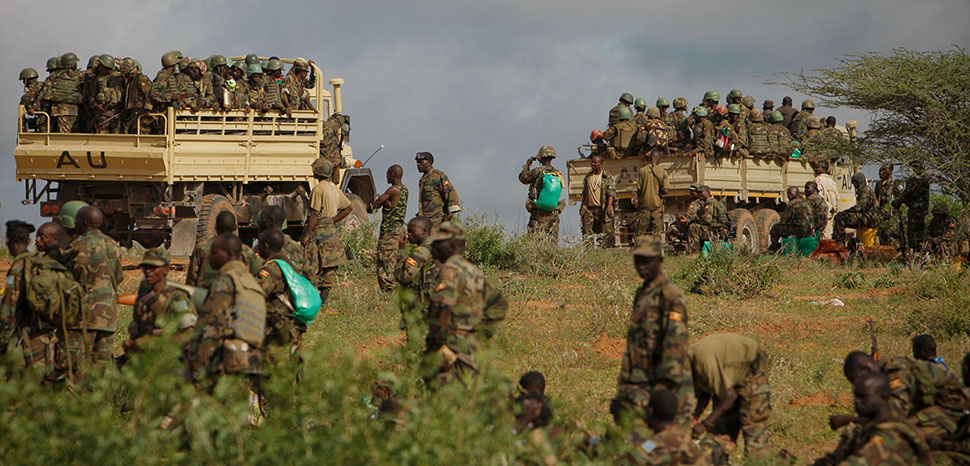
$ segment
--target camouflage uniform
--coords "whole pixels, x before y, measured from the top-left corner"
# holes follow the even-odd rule
[[[338,183],[337,171],[343,164],[343,158],[341,153],[342,147],[341,137],[346,118],[342,115],[335,113],[329,117],[327,121],[323,123],[319,152],[320,156],[328,161],[332,164],[332,173],[330,177],[331,182]]]
[[[632,120],[637,127],[641,126],[647,123],[647,117],[642,109],[638,109]]]
[[[203,75],[202,80],[203,84],[202,87],[209,90],[212,94],[209,106],[217,107],[221,108],[223,103],[223,91],[225,88],[225,83],[226,79],[221,75],[210,69]]]
[[[266,326],[262,353],[267,364],[271,364],[294,357],[297,362],[302,362],[302,338],[307,328],[306,324],[296,319],[292,302],[292,295],[280,266],[275,260],[280,260],[290,263],[283,253],[274,255],[267,259],[262,269],[257,273],[256,280],[266,298]]]
[[[816,461],[815,465],[832,466],[837,464],[858,465],[875,465],[879,464],[894,465],[927,464],[929,449],[922,437],[912,425],[904,419],[889,416],[884,418],[873,420],[858,428],[847,428],[835,450]]]
[[[619,379],[616,398],[617,408],[634,411],[640,419],[644,415],[650,392],[659,388],[667,388],[676,395],[679,402],[678,411],[675,421],[678,425],[687,426],[695,406],[694,392],[690,361],[687,351],[688,345],[688,316],[683,293],[662,273],[649,283],[644,282],[636,292]],[[656,253],[661,248],[658,243]]]
[[[670,145],[675,148],[681,149],[686,148],[686,143],[689,142],[689,133],[687,125],[687,117],[683,114],[681,110],[675,110],[672,112],[667,114],[664,121],[673,129],[674,135]]]
[[[147,113],[151,112],[153,107],[150,98],[150,92],[152,84],[148,77],[141,73],[136,72],[127,80],[124,97],[124,115],[122,119],[123,132],[130,134],[134,134],[138,131],[139,121],[139,117]],[[151,132],[152,128],[152,121],[147,117],[141,119],[141,129],[143,133]]]
[[[595,175],[591,172],[584,176],[582,202],[580,209],[580,215],[582,224],[581,231],[584,240],[591,242],[593,235],[601,235],[604,239],[603,245],[610,248],[613,244],[614,234],[614,216],[607,214],[607,197],[615,199],[616,195],[616,187],[614,177],[604,169],[599,180],[599,187],[600,195],[597,205],[590,205],[590,183]]]
[[[245,80],[240,79],[231,81],[227,80],[223,83],[223,93],[229,93],[230,109],[241,110],[248,108],[248,101],[249,87]],[[234,83],[234,86],[230,86],[230,83]]]
[[[885,245],[890,245],[897,242],[898,234],[897,210],[893,207],[892,202],[901,193],[901,185],[900,180],[891,179],[885,180],[880,180],[875,183],[874,194],[878,202],[880,222],[878,228],[878,235],[880,244]]]
[[[930,221],[927,230],[926,241],[930,251],[933,253],[943,257],[951,257],[958,254],[957,244],[955,244],[957,237],[957,226],[956,219],[948,214],[949,211],[946,205],[942,203],[937,203],[933,209],[933,216]]]
[[[613,150],[616,158],[620,158],[624,157],[637,155],[637,142],[636,135],[638,128],[636,124],[631,120],[618,121],[615,125],[611,125],[603,134],[603,139],[610,142],[610,146]],[[625,140],[627,148],[622,148]]]
[[[20,99],[19,104],[24,106],[25,111],[29,110],[38,111],[42,110],[40,95],[43,84],[34,78],[31,83],[26,85],[24,89],[24,93]],[[24,120],[22,130],[26,131],[28,126],[36,131],[46,131],[46,121],[43,115],[37,115],[36,119],[28,120]]]
[[[296,272],[305,277],[310,277],[306,263],[306,256],[304,247],[298,242],[294,240],[288,235],[284,234],[284,244],[281,251]]]
[[[88,115],[90,119],[91,129],[99,133],[117,133],[121,125],[120,114],[126,89],[126,83],[124,78],[118,71],[112,70],[105,74],[94,74],[92,81],[91,93],[85,96],[88,107]]]
[[[52,131],[64,133],[72,132],[76,124],[79,111],[79,105],[83,99],[81,89],[83,77],[83,73],[74,69],[59,69],[52,73],[47,81],[51,83],[46,93],[42,93],[42,100],[50,102],[51,116],[56,125],[56,130],[52,124]]]
[[[698,207],[695,215],[688,218],[691,249],[695,251],[699,251],[704,241],[714,242],[727,237],[729,224],[724,207],[713,196],[705,200],[699,199]]]
[[[199,243],[193,251],[188,268],[186,272],[186,284],[202,288],[209,288],[214,280],[219,276],[219,271],[214,269],[210,266],[207,258],[215,238]],[[263,265],[262,261],[250,246],[242,245],[242,260],[249,268],[251,274],[256,275]]]
[[[331,218],[320,217],[317,222],[316,227],[310,232],[310,236],[305,249],[307,258],[306,267],[308,278],[320,291],[325,305],[330,291],[334,285],[334,279],[338,266],[346,262],[346,252],[335,225]]]
[[[656,433],[648,439],[636,434],[634,436],[635,447],[632,452],[634,463],[638,465],[659,466],[701,465],[707,463],[704,452],[691,438],[691,434],[686,426],[671,426]]]
[[[268,110],[269,106],[268,98],[265,87],[265,82],[266,78],[264,76],[263,84],[258,85],[252,80],[247,81],[247,87],[248,93],[247,98],[250,108],[262,112]]]
[[[893,202],[894,207],[903,204],[908,205],[907,220],[907,247],[918,250],[922,249],[926,226],[925,219],[929,210],[930,182],[925,176],[915,174],[906,181],[905,189]]]
[[[793,236],[798,239],[813,236],[818,217],[812,205],[804,198],[800,196],[790,200],[786,208],[781,215],[780,221],[773,226],[770,231],[771,246],[780,245],[780,239],[790,236]]]
[[[817,192],[808,197],[807,200],[812,210],[812,226],[813,230],[821,232],[825,229],[825,225],[827,221],[828,211],[828,207],[823,197]]]
[[[547,235],[553,239],[558,241],[559,223],[559,216],[565,206],[565,202],[560,200],[555,210],[549,211],[538,207],[535,203],[542,188],[543,178],[546,174],[556,175],[560,178],[563,188],[566,186],[562,179],[562,175],[559,170],[551,166],[539,166],[530,170],[528,162],[523,167],[518,176],[519,181],[523,184],[529,185],[529,190],[526,208],[531,215],[527,226],[529,234],[538,234]]]
[[[302,98],[305,89],[303,81],[296,76],[292,68],[289,73],[284,78],[281,87],[282,96],[289,104],[292,109],[306,109]]]
[[[176,104],[187,95],[187,91],[184,87],[184,83],[178,77],[174,72],[173,68],[163,68],[157,74],[149,91],[149,95],[157,110],[160,110]]]
[[[663,215],[664,207],[661,191],[669,189],[669,177],[664,168],[658,165],[647,164],[637,171],[637,195],[638,201],[635,222],[635,235],[663,235],[664,231]]]
[[[734,123],[730,124],[731,138],[731,142],[734,146],[734,151],[740,151],[742,150],[747,151],[749,146],[748,131],[748,126],[746,122],[746,115],[741,115]]]
[[[493,337],[497,330],[497,325],[505,318],[507,307],[506,297],[487,280],[484,273],[460,254],[456,254],[448,259],[440,266],[438,282],[431,295],[428,313],[429,330],[426,338],[425,363],[428,370],[424,378],[431,386],[457,380],[462,381],[479,370],[475,355],[482,347],[483,342]],[[432,237],[432,241],[465,237],[465,229],[452,222],[445,222]]]
[[[267,75],[264,79],[264,84],[263,86],[266,97],[267,109],[273,109],[282,110],[286,108],[283,102],[283,97],[281,89],[281,82],[277,82],[276,79]]]
[[[768,126],[768,139],[770,152],[774,155],[784,160],[788,159],[794,151],[790,131],[781,123],[775,123]]]
[[[223,265],[211,286],[199,314],[199,320],[187,349],[185,360],[198,381],[205,370],[211,382],[214,376],[225,374],[255,374],[259,372],[263,334],[265,330],[266,316],[265,300],[260,286],[249,272],[249,267],[241,261],[233,260]]]
[[[99,230],[90,230],[72,241],[73,258],[72,269],[73,275],[85,292],[82,302],[83,309],[86,313],[79,328],[68,330],[65,343],[73,361],[81,361],[83,353],[89,353],[91,362],[96,362],[110,358],[113,352],[114,336],[118,319],[116,301],[119,284],[122,280],[121,253],[117,243]],[[66,367],[60,363],[60,367]]]
[[[157,337],[174,335],[179,329],[181,322],[185,316],[192,315],[188,319],[193,325],[198,313],[188,293],[177,285],[168,282],[160,294],[156,294],[152,288],[143,280],[139,285],[137,298],[132,313],[132,320],[128,327],[129,338],[135,342],[137,347],[143,348],[148,341]]]
[[[427,217],[431,221],[433,229],[438,227],[442,222],[446,214],[460,211],[458,196],[456,191],[445,173],[436,169],[432,169],[423,175],[419,181],[419,208],[418,215]]]
[[[426,303],[429,300],[433,285],[437,285],[437,268],[431,252],[431,236],[419,245],[405,258],[399,264],[396,270],[395,277],[399,283],[416,291]],[[402,256],[405,251],[401,250]]]
[[[190,107],[207,108],[212,106],[215,102],[214,90],[211,81],[208,81],[202,77],[198,80],[193,80],[186,74],[183,73],[178,76],[186,76],[184,86],[186,90],[187,96],[185,100],[186,105]]]
[[[628,104],[621,102],[609,110],[608,127],[613,126],[619,122],[619,113],[621,108],[625,107],[633,113],[632,110]]]
[[[706,157],[710,157],[714,155],[715,128],[713,124],[709,118],[701,118],[695,121],[694,128],[694,148],[698,154]]]
[[[856,205],[848,209],[836,214],[833,221],[834,227],[832,238],[837,243],[843,243],[845,238],[845,228],[875,227],[878,223],[878,205],[870,187],[864,184],[861,189],[857,189],[856,196]]]
[[[808,111],[804,110],[797,113],[793,118],[789,127],[792,137],[799,142],[805,142],[810,139],[809,130],[807,126],[807,118],[813,114]]]
[[[958,423],[970,401],[970,394],[956,375],[940,364],[934,362],[918,360],[905,356],[898,356],[882,362],[881,369],[888,376],[891,393],[890,403],[896,415],[907,418],[923,435],[947,436],[957,432]]]
[[[379,287],[386,292],[394,288],[394,274],[401,257],[399,247],[401,239],[408,233],[405,224],[408,194],[408,189],[403,185],[396,186],[400,191],[400,198],[393,208],[385,205],[382,209],[382,219],[380,227],[380,233],[377,246],[377,275]]]
[[[31,311],[26,302],[24,273],[25,261],[37,253],[25,251],[14,258],[7,275],[7,279],[0,308],[0,353],[11,343],[19,339],[21,344],[26,366],[41,372],[50,372],[54,367],[55,345],[57,341],[57,326]]]

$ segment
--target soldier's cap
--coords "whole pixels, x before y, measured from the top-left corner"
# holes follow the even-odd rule
[[[697,185],[693,185],[693,184],[688,187],[688,191],[699,191],[699,189]]]
[[[324,158],[317,158],[311,165],[312,172],[314,176],[325,178],[329,178],[331,174],[332,170],[332,165],[329,161]]]
[[[434,162],[433,161],[433,156],[431,153],[427,152],[417,152],[416,155],[415,160],[418,161],[426,160]]]
[[[452,221],[448,221],[442,223],[435,232],[432,233],[431,238],[432,242],[453,239],[465,239],[467,232],[464,226],[457,222]]]
[[[885,163],[880,166],[880,170],[885,168],[886,169],[893,170],[894,168],[894,164],[892,163]]]
[[[170,265],[171,259],[170,254],[166,251],[157,248],[153,248],[145,251],[143,258],[139,265],[140,266],[149,266],[158,267]]]
[[[635,256],[650,257],[663,257],[663,243],[658,236],[648,235],[650,236],[638,236],[630,253]]]
[[[309,66],[309,64],[307,60],[302,57],[297,57],[293,62],[293,67],[297,69],[299,69],[308,70]]]
[[[770,108],[774,106],[774,102],[771,100],[764,100],[763,107],[764,108]]]

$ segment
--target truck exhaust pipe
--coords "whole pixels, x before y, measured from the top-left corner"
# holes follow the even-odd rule
[[[341,85],[344,83],[344,80],[340,78],[329,79],[329,84],[333,87],[334,109],[335,113],[342,113]]]

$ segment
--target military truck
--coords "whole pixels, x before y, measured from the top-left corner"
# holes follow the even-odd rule
[[[709,185],[713,196],[726,207],[730,223],[731,241],[736,248],[756,252],[768,249],[770,228],[778,222],[787,201],[786,189],[790,186],[797,186],[801,189],[807,181],[814,180],[814,173],[808,161],[802,158],[780,159],[756,156],[734,157],[706,157],[685,151],[662,156],[658,164],[667,171],[670,181],[670,189],[664,199],[664,222],[668,227],[685,213],[690,202],[688,191],[690,185]],[[616,178],[617,191],[616,218],[616,245],[628,245],[632,242],[635,212],[632,200],[636,195],[637,170],[650,162],[643,156],[604,160],[603,167]],[[589,159],[582,157],[567,161],[569,204],[581,202],[584,176],[591,171]],[[855,195],[850,180],[855,167],[836,164],[830,170],[840,190],[839,211],[855,206]]]
[[[213,237],[216,216],[222,211],[232,211],[236,216],[244,242],[255,237],[257,213],[266,205],[280,205],[286,210],[288,232],[301,231],[308,213],[308,194],[315,183],[310,166],[319,154],[324,122],[334,113],[342,113],[341,91],[342,79],[330,79],[332,94],[324,85],[324,73],[313,63],[315,82],[309,93],[316,110],[296,110],[287,118],[275,112],[214,111],[206,108],[196,112],[173,108],[143,116],[138,122],[136,134],[51,133],[49,124],[37,132],[25,132],[23,106],[18,109],[18,142],[14,151],[17,180],[25,182],[25,205],[38,204],[43,217],[55,217],[64,203],[77,199],[102,208],[106,217],[106,231],[125,245],[136,240],[146,246],[166,244],[174,255],[189,255],[196,243]],[[375,186],[370,169],[362,168],[345,137],[342,147],[343,165],[336,182],[352,201],[353,212],[340,226],[350,229],[368,217],[368,207],[375,198]],[[152,118],[163,128],[154,135],[147,129]]]

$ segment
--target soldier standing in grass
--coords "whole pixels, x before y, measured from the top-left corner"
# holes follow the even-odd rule
[[[307,259],[306,266],[310,281],[315,284],[321,296],[322,302],[325,306],[334,283],[334,279],[337,267],[346,261],[346,253],[337,232],[335,224],[349,215],[352,209],[349,199],[335,184],[329,182],[333,169],[331,163],[324,158],[317,158],[312,165],[312,173],[317,182],[311,191],[310,210],[301,242],[304,245]]]
[[[582,200],[580,211],[583,240],[592,246],[594,235],[602,235],[602,246],[612,248],[614,240],[614,212],[613,205],[616,194],[615,180],[612,174],[603,169],[603,156],[598,154],[590,157],[591,170],[584,178]]]
[[[556,156],[556,151],[552,146],[544,145],[539,150],[537,155],[529,158],[520,171],[518,178],[521,183],[529,186],[528,199],[526,203],[526,207],[530,214],[530,218],[527,231],[531,234],[539,234],[548,235],[553,241],[558,241],[559,223],[559,216],[565,206],[564,201],[559,200],[557,195],[553,205],[543,205],[541,195],[547,185],[547,179],[551,177],[556,182],[558,180],[560,191],[565,185],[561,172],[550,164]],[[540,161],[540,167],[530,168],[531,163],[536,160]]]
[[[618,423],[629,413],[642,417],[645,413],[650,392],[657,389],[667,389],[674,393],[678,401],[674,423],[687,427],[695,402],[690,360],[688,356],[688,317],[684,295],[666,276],[661,270],[663,242],[655,237],[639,237],[632,252],[637,272],[644,281],[635,295],[616,397],[611,401],[610,412]]]
[[[455,214],[461,211],[457,193],[455,189],[444,172],[433,168],[434,158],[430,152],[418,152],[415,159],[418,171],[423,174],[419,181],[419,208],[418,215],[428,218],[431,222],[433,230],[445,221],[450,221]]]
[[[372,210],[382,208],[382,217],[377,248],[377,274],[378,284],[381,290],[388,292],[394,288],[394,272],[400,259],[400,244],[403,236],[407,234],[405,223],[408,195],[408,188],[402,184],[403,170],[400,165],[393,165],[387,169],[386,179],[390,187],[372,203]]]
[[[817,182],[811,181],[807,181],[804,187],[806,198],[812,209],[813,223],[813,230],[819,234],[824,230],[828,215],[827,210],[828,210],[826,202],[819,193]]]
[[[129,337],[122,345],[127,352],[133,349],[144,349],[147,342],[154,338],[178,335],[179,340],[187,340],[197,320],[196,307],[183,286],[173,286],[166,280],[171,266],[169,253],[153,248],[146,251],[139,266],[145,278],[139,285],[137,298],[132,314],[132,320],[128,327]]]

